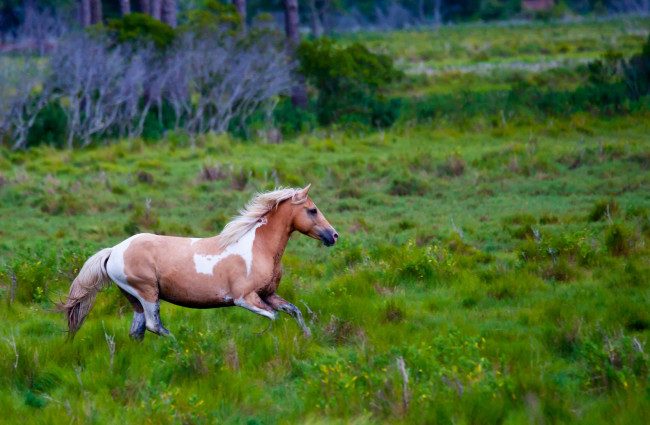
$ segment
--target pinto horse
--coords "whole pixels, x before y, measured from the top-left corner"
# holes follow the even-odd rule
[[[132,236],[112,248],[103,249],[88,259],[73,282],[66,302],[63,308],[67,315],[70,334],[74,335],[91,309],[96,295],[113,281],[133,306],[134,314],[130,336],[138,340],[144,339],[145,330],[166,337],[170,332],[161,324],[159,300],[164,300],[177,305],[194,308],[242,307],[272,320],[276,319],[280,310],[295,318],[306,336],[311,335],[299,309],[275,293],[282,277],[281,259],[291,234],[298,231],[331,246],[337,242],[338,234],[308,196],[309,185],[303,189],[281,189],[256,195],[234,220],[227,224],[219,236],[207,238],[187,238],[145,234]]]

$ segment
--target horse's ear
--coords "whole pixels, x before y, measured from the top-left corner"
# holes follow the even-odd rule
[[[308,195],[309,190],[311,186],[311,184],[308,184],[305,188],[299,191],[298,194],[297,198],[300,200],[301,200],[305,199]]]

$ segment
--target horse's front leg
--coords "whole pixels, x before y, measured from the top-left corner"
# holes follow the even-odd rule
[[[268,318],[273,321],[277,318],[277,312],[268,304],[263,300],[260,297],[257,293],[253,292],[242,296],[235,300],[234,303],[235,305],[249,310],[255,313]]]
[[[306,337],[310,337],[311,333],[310,329],[305,325],[301,311],[294,305],[285,300],[281,297],[275,293],[263,299],[269,305],[275,310],[285,312],[291,315],[298,323],[301,327]]]

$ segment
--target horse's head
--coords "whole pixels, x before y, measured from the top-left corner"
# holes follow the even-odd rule
[[[325,246],[331,246],[335,244],[338,238],[338,234],[335,230],[329,223],[321,212],[309,197],[308,194],[311,184],[295,194],[293,202],[294,205],[293,224],[294,229],[317,240],[321,240]]]

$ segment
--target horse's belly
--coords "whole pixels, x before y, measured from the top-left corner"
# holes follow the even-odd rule
[[[198,308],[214,308],[234,305],[232,296],[222,287],[213,282],[207,283],[195,283],[168,281],[161,279],[160,284],[160,298],[171,303],[185,307]]]
[[[225,307],[234,306],[232,299],[212,300],[195,300],[184,298],[180,299],[176,299],[169,297],[161,297],[162,300],[166,301],[179,306],[200,309],[204,309]]]

